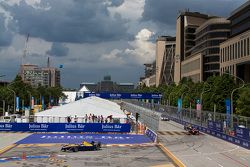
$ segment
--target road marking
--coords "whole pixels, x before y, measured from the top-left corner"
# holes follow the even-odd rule
[[[173,162],[179,167],[186,167],[173,153],[166,148],[163,144],[159,143],[158,146]]]
[[[246,161],[246,159],[242,157],[239,158]]]
[[[209,157],[205,157],[209,160],[213,160]]]
[[[221,167],[224,167],[220,164],[217,164]]]
[[[214,155],[219,154],[232,152],[239,148],[239,146],[235,146],[237,147],[230,150],[223,151],[219,152],[205,153],[200,153],[203,155]],[[192,156],[196,156],[200,154],[186,154],[188,155],[183,155],[181,156],[187,157]]]
[[[7,146],[4,148],[0,150],[0,155],[7,151],[8,151],[16,146],[16,144],[12,144],[12,145]]]
[[[235,159],[234,159],[231,157],[223,153],[220,153],[223,155],[228,158],[241,165],[245,167],[248,167],[248,165],[246,165]]]

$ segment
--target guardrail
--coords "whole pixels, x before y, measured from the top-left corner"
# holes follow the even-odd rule
[[[153,109],[156,110],[152,112],[157,111],[161,113],[166,113],[171,120],[174,121],[183,125],[190,124],[194,127],[205,133],[209,134],[216,137],[232,143],[248,149],[250,149],[250,129],[245,128],[241,128],[236,125],[235,128],[235,133],[231,134],[225,134],[228,133],[227,128],[224,128],[224,124],[223,122],[219,120],[213,121],[209,119],[209,117],[202,116],[199,118],[204,118],[199,120],[195,120],[195,116],[193,117],[189,115],[188,120],[186,115],[187,113],[178,113],[176,107],[164,106],[157,104],[153,104],[145,103],[137,101],[133,101],[134,106],[136,104],[149,109]],[[189,112],[188,114],[190,114],[190,110]]]
[[[129,133],[131,128],[130,124],[126,124],[108,123],[0,123],[0,131],[21,132],[79,132],[93,132],[104,133],[108,132],[123,133]]]
[[[156,112],[152,112],[151,110],[145,108],[123,101],[123,103],[121,105],[122,109],[124,109],[132,113],[134,117],[138,112],[140,114],[139,119],[140,122],[144,124],[148,127],[154,131],[158,131],[160,118],[160,113]]]
[[[11,118],[9,119],[4,119],[4,117],[1,117],[0,119],[0,123],[3,122],[7,122],[12,123],[16,122],[17,123],[128,123],[128,119],[124,118],[105,118],[101,119],[100,117],[86,117],[66,117],[48,116],[32,116],[34,115],[26,117],[24,116],[19,117],[15,117],[7,116]]]

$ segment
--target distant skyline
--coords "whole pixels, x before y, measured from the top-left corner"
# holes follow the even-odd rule
[[[105,75],[111,75],[113,81],[120,83],[123,82],[131,82],[135,84],[144,73],[143,63],[151,63],[155,58],[155,41],[157,36],[166,35],[175,36],[175,30],[176,18],[180,10],[188,9],[192,12],[198,12],[210,15],[216,15],[228,18],[232,11],[248,0],[158,0],[52,0],[0,0],[0,75],[7,75],[2,79],[12,81],[18,72],[22,57],[27,34],[30,34],[27,55],[24,62],[41,66],[46,66],[48,56],[50,57],[51,65],[59,68],[61,64],[64,66],[61,70],[61,83],[64,88],[79,88],[80,82],[98,82],[102,80]]]

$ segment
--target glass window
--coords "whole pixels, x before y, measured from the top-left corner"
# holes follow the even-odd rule
[[[246,48],[247,50],[246,44],[246,42],[247,44],[246,39],[244,39],[244,43],[243,47],[244,45],[243,50],[244,55],[242,56],[246,56]]]
[[[234,45],[233,43],[232,48],[232,58],[234,61],[235,58]]]
[[[247,54],[249,57],[250,53],[250,47],[249,38],[247,38]]]
[[[243,40],[241,40],[241,50],[239,51],[241,51],[240,55],[241,53],[240,57],[243,57],[243,49],[244,51],[243,44]]]
[[[238,42],[238,52],[237,50],[238,54],[238,58],[240,58],[240,42]]]

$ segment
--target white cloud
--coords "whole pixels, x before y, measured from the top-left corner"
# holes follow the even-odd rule
[[[133,41],[128,42],[128,44],[132,47],[121,50],[117,49],[112,50],[111,52],[107,54],[103,54],[101,58],[103,60],[112,62],[120,64],[138,64],[140,65],[146,63],[151,63],[155,58],[155,45],[154,43],[150,41],[150,39],[154,33],[147,29],[143,29],[136,34],[138,35],[135,35],[135,40]]]
[[[132,20],[137,20],[142,17],[142,15],[144,8],[145,0],[125,0],[123,4],[117,7],[110,7],[108,8],[112,16],[116,15],[114,14],[116,13],[120,14],[122,18],[128,19],[134,21]]]

